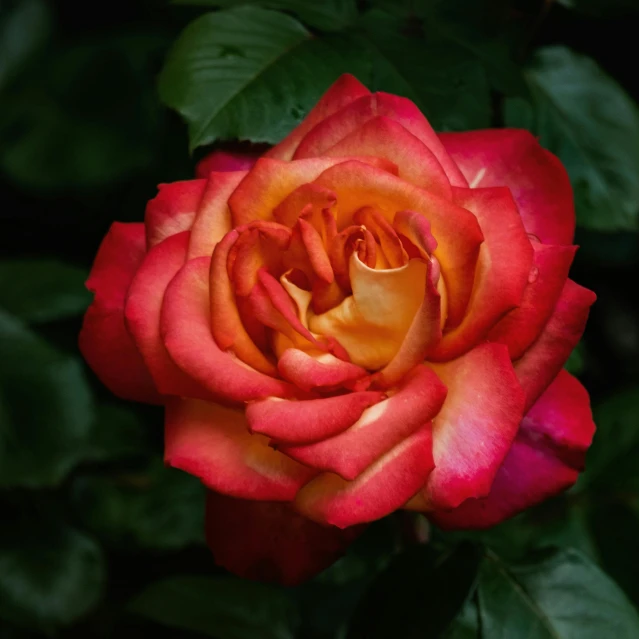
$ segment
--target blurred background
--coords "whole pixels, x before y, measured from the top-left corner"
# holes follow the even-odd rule
[[[496,637],[638,637],[639,571],[639,146],[639,77],[630,59],[639,29],[639,4],[634,0],[415,0],[239,1],[227,0],[114,0],[100,4],[67,0],[0,0],[0,639],[138,637],[321,639],[394,636],[465,639]],[[486,533],[445,534],[420,523],[429,546],[410,545],[401,516],[375,523],[339,563],[301,588],[285,589],[237,580],[215,566],[203,538],[204,490],[196,479],[162,466],[162,410],[117,401],[82,363],[76,345],[82,314],[92,299],[83,286],[99,243],[113,221],[140,221],[158,183],[192,177],[196,161],[213,145],[236,139],[273,144],[292,128],[336,77],[349,70],[369,86],[413,98],[439,131],[509,126],[527,127],[567,165],[576,192],[579,251],[570,277],[598,294],[584,338],[567,365],[591,393],[598,429],[585,474],[573,490]],[[221,60],[235,57],[251,59],[256,77],[232,100],[224,102],[215,90]],[[258,40],[277,52],[281,32],[295,22],[305,29],[303,47],[268,67],[261,63]],[[520,585],[536,605],[501,619],[500,634],[493,634],[490,612],[511,610]],[[499,583],[486,566],[487,557],[509,578]],[[211,64],[202,73],[192,61],[209,55]],[[569,598],[553,613],[550,594]],[[569,609],[575,616],[568,627],[560,616]],[[535,566],[533,583],[520,562]]]

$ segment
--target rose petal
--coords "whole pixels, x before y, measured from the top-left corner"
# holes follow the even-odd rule
[[[210,325],[209,274],[211,259],[202,257],[188,262],[172,280],[165,293],[161,318],[161,331],[165,345],[171,357],[179,367],[222,401],[229,402],[242,402],[274,396],[296,396],[296,390],[287,384],[257,371],[240,362],[231,354],[220,349],[212,335]]]
[[[399,124],[424,144],[433,154],[453,186],[467,186],[467,182],[458,168],[448,154],[440,140],[420,110],[408,99],[385,93],[380,92],[369,95],[364,95],[320,122],[304,136],[294,154],[295,159],[325,156],[326,151],[371,120],[380,116],[385,116]]]
[[[505,188],[454,189],[453,196],[455,203],[476,214],[484,236],[484,242],[481,246],[475,276],[475,282],[464,317],[460,324],[445,333],[441,341],[429,356],[431,361],[449,361],[469,350],[486,336],[488,331],[508,312],[520,304],[531,272],[533,257],[533,250],[522,223],[520,215],[509,191]]]
[[[232,172],[249,170],[255,163],[259,156],[259,153],[253,152],[231,152],[220,150],[215,150],[199,161],[196,167],[196,177],[201,178],[208,179],[211,172]]]
[[[387,116],[378,116],[368,120],[365,124],[344,137],[338,142],[324,151],[321,155],[330,157],[363,156],[369,155],[386,158],[398,166],[399,177],[443,198],[451,199],[451,188],[450,183],[441,165],[432,152],[425,144],[396,121]]]
[[[365,95],[370,95],[370,91],[353,76],[349,74],[344,74],[329,88],[307,115],[305,119],[283,140],[265,154],[265,156],[283,160],[291,160],[300,141],[315,125],[353,101]]]
[[[159,193],[149,201],[146,208],[145,219],[147,245],[148,249],[170,236],[190,229],[201,202],[207,180],[197,179],[158,185]]]
[[[217,243],[221,241],[225,234],[231,230],[231,215],[227,200],[247,173],[243,171],[231,171],[227,172],[214,172],[209,174],[207,183],[196,215],[192,225],[187,260],[205,256],[210,257]]]
[[[426,481],[433,467],[431,424],[427,423],[377,461],[353,481],[347,481],[336,475],[328,473],[323,473],[311,481],[299,491],[294,503],[297,510],[314,521],[331,524],[342,528],[379,519],[401,507],[413,496]]]
[[[194,400],[172,399],[167,402],[165,417],[165,463],[199,477],[206,486],[219,492],[235,497],[266,500],[287,501],[293,499],[299,488],[311,478],[316,472],[294,461],[270,447],[268,437],[251,434],[243,411],[223,407],[213,403]]]
[[[518,359],[539,335],[554,309],[567,278],[577,246],[557,246],[532,242],[534,252],[533,263],[527,285],[518,308],[510,312],[493,327],[488,334],[489,341],[503,343],[508,346],[511,359]]]
[[[488,343],[479,346],[454,361],[433,367],[448,389],[448,394],[441,410],[433,421],[433,451],[435,467],[422,493],[429,509],[454,509],[467,498],[487,495],[497,472],[511,446],[523,414],[524,394],[517,380],[505,346]]]
[[[124,316],[125,296],[131,281],[145,254],[145,230],[143,224],[124,224],[116,222],[112,224],[99,249],[86,285],[95,295],[92,303],[85,314],[79,338],[79,347],[84,357],[101,381],[115,394],[125,399],[149,403],[162,403],[161,398],[138,350],[125,325]]]
[[[408,375],[393,395],[365,410],[361,417],[347,430],[329,439],[312,444],[299,446],[282,446],[281,450],[295,459],[315,468],[333,471],[346,480],[352,480],[359,476],[366,468],[425,424],[430,423],[441,407],[446,395],[446,388],[432,371],[428,367],[420,366]]]
[[[582,470],[585,453],[591,443],[595,428],[592,418],[588,394],[581,384],[563,369],[525,416],[513,445],[497,474],[489,495],[481,499],[469,499],[452,511],[438,511],[429,515],[437,525],[447,529],[456,528],[485,528],[494,525],[507,518],[556,494],[572,485],[578,477],[578,471]]]
[[[509,187],[518,206],[526,231],[538,237],[542,243],[565,245],[572,243],[575,226],[575,217],[572,187],[566,171],[561,162],[552,154],[541,147],[536,139],[528,131],[511,129],[491,129],[489,130],[441,134],[440,138],[448,152],[459,167],[472,188],[478,187],[505,186]]]
[[[314,357],[296,348],[289,348],[283,352],[278,362],[278,370],[283,377],[291,382],[300,389],[307,391],[317,388],[331,388],[349,384],[366,377],[368,373],[365,369],[340,359],[328,353]]]
[[[126,325],[135,342],[160,393],[203,399],[211,399],[210,394],[174,364],[165,347],[160,334],[160,318],[164,294],[169,283],[184,264],[189,240],[189,232],[182,232],[168,237],[150,249],[136,273],[128,290],[125,308]]]
[[[516,374],[526,394],[526,411],[532,405],[558,374],[582,335],[586,324],[590,307],[596,299],[596,295],[591,291],[580,286],[571,280],[567,280],[553,313],[538,338],[519,360],[514,363]]]
[[[332,564],[363,530],[365,526],[356,526],[341,530],[332,526],[322,526],[295,512],[289,504],[278,502],[262,502],[234,499],[210,491],[207,498],[206,523],[206,537],[217,564],[242,578],[281,583],[288,586],[298,585]]]
[[[273,398],[248,404],[246,414],[249,426],[252,432],[260,433],[275,439],[279,442],[296,444],[313,442],[334,436],[353,425],[361,417],[362,411],[385,398],[381,391],[363,391],[325,398],[302,401],[290,401]]]

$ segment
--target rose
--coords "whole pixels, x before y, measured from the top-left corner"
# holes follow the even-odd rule
[[[422,511],[443,528],[489,526],[575,483],[594,431],[587,392],[562,366],[582,334],[593,294],[567,278],[573,255],[574,210],[570,182],[560,162],[524,130],[492,130],[436,135],[420,111],[409,100],[382,93],[372,94],[352,76],[342,76],[289,136],[259,158],[216,152],[199,166],[200,179],[163,185],[148,205],[144,224],[114,224],[100,247],[87,287],[96,293],[79,338],[84,355],[104,383],[122,397],[166,405],[166,463],[198,476],[211,490],[208,507],[209,541],[217,561],[239,574],[296,582],[331,562],[364,524],[402,508]]]

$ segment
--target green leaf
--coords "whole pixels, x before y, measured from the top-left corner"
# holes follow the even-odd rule
[[[296,620],[296,612],[287,596],[276,587],[238,579],[185,576],[170,578],[153,584],[134,599],[129,606],[133,612],[170,627],[194,631],[221,639],[293,639]]]
[[[130,34],[118,32],[117,36],[96,38],[89,42],[50,50],[31,73],[25,74],[6,92],[0,105],[0,169],[13,181],[25,187],[42,190],[89,189],[118,181],[148,169],[156,159],[163,142],[162,129],[164,116],[154,88],[155,58],[165,47],[166,39],[153,33]]]
[[[354,615],[347,635],[348,639],[385,639],[396,635],[404,639],[439,636],[449,626],[473,591],[479,562],[479,553],[474,545],[462,544],[440,562],[429,547],[415,545],[393,559],[386,570],[381,573],[361,602]]]
[[[32,488],[57,485],[84,455],[94,416],[91,396],[80,362],[58,352],[14,318],[0,311],[0,486],[20,486]]]
[[[539,137],[541,144],[559,156],[568,170],[575,192],[577,218],[580,225],[600,230],[636,229],[639,205],[639,109],[621,87],[591,59],[562,47],[548,47],[538,51],[526,73],[526,77],[532,98],[532,103],[516,97],[507,101],[505,113],[508,126],[528,128]]]
[[[585,350],[582,342],[579,342],[573,350],[565,364],[566,370],[573,375],[578,376],[583,373],[585,366]]]
[[[31,628],[41,628],[50,632],[55,627],[68,624],[85,614],[98,602],[104,586],[105,570],[103,557],[99,548],[92,539],[66,524],[41,504],[22,501],[19,507],[3,506],[3,523],[0,529],[0,616],[14,623]]]
[[[413,32],[408,28],[409,22],[382,11],[374,10],[367,13],[359,23],[364,33],[366,49],[370,51],[374,64],[374,73],[371,87],[404,96],[414,101],[436,130],[464,130],[489,126],[491,111],[489,88],[484,68],[476,57],[457,44],[425,37],[421,31]]]
[[[517,566],[508,566],[495,555],[489,554],[481,565],[478,594],[482,633],[485,639],[510,638],[524,636],[528,639],[601,639],[608,636],[617,639],[633,639],[639,635],[639,615],[616,584],[599,569],[576,551],[564,550],[544,553],[536,562]]]
[[[67,318],[83,313],[91,302],[91,294],[83,287],[88,274],[85,270],[54,260],[37,260],[7,260],[0,262],[0,306],[26,322],[38,323]]]
[[[322,31],[337,31],[342,29],[353,21],[357,14],[356,0],[323,0],[319,2],[310,2],[306,0],[173,0],[173,4],[184,5],[190,5],[221,8],[233,8],[248,5],[260,6],[265,8],[290,12],[296,15],[303,22]]]
[[[143,471],[118,472],[107,476],[88,476],[78,477],[73,484],[72,498],[79,517],[95,535],[115,546],[124,547],[131,545],[144,548],[163,549],[178,549],[194,543],[204,543],[205,488],[198,479],[185,473],[165,467],[159,461]]]
[[[444,635],[444,639],[480,639],[479,611],[476,604],[473,600],[468,600],[461,611],[453,621]]]
[[[160,77],[160,94],[165,104],[179,111],[188,123],[191,149],[222,139],[238,139],[259,142],[276,143],[300,122],[324,91],[344,72],[350,71],[359,76],[367,75],[370,64],[360,47],[343,37],[314,38],[298,21],[286,15],[253,7],[241,7],[237,9],[206,14],[189,25],[175,44]]]
[[[0,92],[12,80],[33,55],[46,41],[50,32],[51,20],[51,13],[49,5],[43,0],[10,0],[3,2],[0,6]]]

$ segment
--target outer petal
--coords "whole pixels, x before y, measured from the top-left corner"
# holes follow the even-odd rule
[[[433,467],[432,450],[432,438],[430,424],[425,424],[371,466],[354,481],[348,481],[329,473],[323,473],[300,490],[294,502],[296,508],[303,514],[315,521],[334,525],[343,528],[356,524],[376,520],[403,506],[427,479]]]
[[[323,120],[355,100],[363,96],[370,95],[370,91],[353,76],[349,74],[344,74],[330,87],[301,123],[282,141],[266,153],[265,156],[283,160],[291,160],[295,151],[303,137],[316,125]]]
[[[339,157],[372,155],[386,158],[397,165],[400,177],[436,195],[449,199],[451,198],[451,189],[449,181],[440,163],[430,149],[420,140],[397,122],[387,116],[376,116],[323,152],[325,156]]]
[[[476,189],[455,189],[453,195],[455,203],[474,213],[478,218],[485,240],[480,249],[473,290],[463,319],[459,325],[446,332],[441,341],[429,358],[434,361],[448,361],[467,351],[480,341],[494,324],[508,312],[520,304],[532,268],[533,250],[522,223],[519,213],[510,193],[506,188]]]
[[[299,488],[314,475],[314,471],[294,461],[270,447],[268,437],[250,434],[243,411],[223,407],[213,403],[194,400],[171,399],[167,403],[165,417],[165,463],[199,477],[205,485],[219,492],[236,497],[263,500],[287,501],[293,499]]]
[[[274,396],[291,396],[296,394],[295,389],[287,384],[261,373],[241,363],[231,354],[220,349],[212,336],[210,326],[209,273],[211,260],[207,258],[198,258],[187,263],[171,282],[165,294],[161,319],[161,330],[165,345],[171,357],[179,367],[222,401],[231,402],[242,402]]]
[[[231,152],[220,150],[216,150],[204,157],[196,166],[196,177],[207,179],[211,172],[226,172],[247,171],[253,166],[261,153],[255,152]]]
[[[446,395],[446,388],[428,367],[419,366],[404,381],[395,394],[367,409],[358,420],[347,430],[329,439],[304,446],[280,447],[287,454],[304,463],[320,469],[333,471],[345,479],[350,480],[355,479],[369,466],[425,424],[429,424],[441,407]]]
[[[332,397],[302,401],[290,401],[274,398],[252,403],[247,406],[246,415],[250,431],[263,434],[285,443],[308,443],[336,435],[354,424],[360,417],[363,411],[384,398],[384,393],[377,391],[364,391],[344,394]]]
[[[440,138],[448,152],[459,167],[472,188],[476,187],[509,186],[520,211],[526,231],[538,237],[541,242],[552,244],[571,244],[575,227],[575,217],[572,188],[566,171],[559,159],[541,147],[535,138],[526,130],[502,129],[440,134]]]
[[[455,186],[467,186],[467,182],[458,168],[447,152],[425,117],[409,99],[385,93],[379,92],[358,99],[317,124],[301,141],[295,153],[295,159],[322,156],[328,149],[365,124],[370,120],[379,116],[385,116],[400,124],[428,147],[444,170],[451,184]]]
[[[145,233],[143,224],[123,224],[115,222],[102,242],[86,285],[95,295],[94,300],[85,315],[79,338],[79,346],[84,357],[103,383],[115,394],[125,399],[150,403],[161,403],[161,399],[140,354],[126,328],[124,318],[124,306],[126,293],[131,281],[145,254]]]
[[[454,510],[435,512],[429,516],[442,528],[483,528],[491,526],[569,487],[576,481],[579,472],[583,467],[585,453],[590,445],[595,429],[591,414],[588,394],[580,383],[563,369],[525,416],[513,446],[496,476],[489,495],[481,499],[469,499]]]
[[[204,399],[209,399],[210,395],[203,388],[176,366],[166,350],[160,334],[160,316],[165,291],[169,283],[184,264],[189,237],[189,232],[183,232],[168,237],[150,249],[136,273],[129,288],[125,308],[126,325],[133,338],[160,393]]]
[[[389,173],[355,161],[349,161],[327,170],[314,182],[335,192],[338,198],[338,229],[346,226],[356,211],[365,206],[370,206],[381,212],[391,223],[397,212],[408,210],[420,213],[430,222],[432,234],[437,240],[438,246],[434,253],[440,263],[448,292],[449,316],[459,306],[465,310],[473,285],[475,265],[483,236],[476,218],[472,213],[442,198],[437,197]]]
[[[335,527],[322,526],[295,512],[289,504],[274,502],[259,502],[236,499],[210,492],[207,499],[206,525],[207,541],[213,553],[216,563],[233,573],[244,578],[281,583],[288,586],[297,585],[331,565],[363,530],[363,525],[341,530]]]
[[[591,291],[580,286],[571,280],[567,280],[553,313],[539,337],[520,359],[514,363],[517,376],[526,394],[526,411],[532,405],[558,374],[582,335],[586,324],[590,307],[596,299],[596,295]]]
[[[577,246],[556,246],[532,242],[534,252],[533,263],[527,285],[519,307],[510,312],[492,328],[488,335],[489,341],[503,343],[508,346],[511,359],[518,359],[539,335],[552,313],[565,284]]]
[[[188,260],[196,257],[211,256],[216,244],[221,241],[225,234],[231,230],[231,215],[227,200],[247,173],[243,171],[229,171],[225,172],[213,172],[209,174],[207,184],[197,213],[192,225],[190,242],[188,249]]]
[[[505,346],[487,343],[477,347],[457,360],[433,367],[448,389],[448,395],[441,410],[433,422],[433,453],[436,467],[422,492],[429,509],[448,509],[456,507],[468,498],[487,495],[497,472],[513,441],[523,414],[524,394],[517,380]]]
[[[190,229],[201,202],[207,180],[198,179],[158,185],[159,192],[157,196],[148,202],[145,215],[145,221],[147,244],[149,248],[162,241],[167,237]]]

